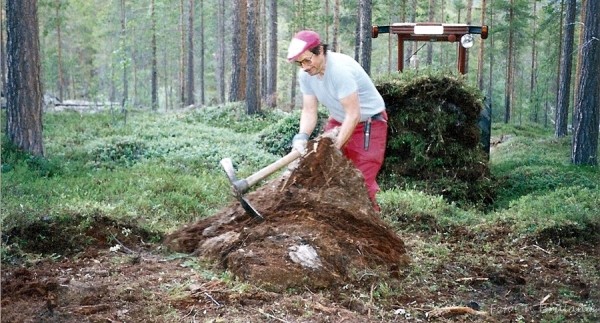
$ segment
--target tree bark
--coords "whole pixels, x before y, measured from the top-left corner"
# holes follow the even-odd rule
[[[529,100],[530,104],[533,108],[533,112],[532,121],[536,123],[538,122],[538,102],[536,97],[536,93],[537,71],[537,56],[537,45],[536,41],[538,36],[537,27],[537,1],[533,1],[533,12],[532,16],[533,22],[533,27],[531,59],[530,82],[530,91]]]
[[[205,54],[204,37],[205,33],[204,26],[204,0],[200,0],[199,4],[200,20],[200,38],[199,43],[200,47],[199,64],[199,71],[200,77],[199,75],[200,91],[200,105],[204,106],[206,102],[205,97],[205,80],[204,76],[205,68]]]
[[[42,112],[42,86],[40,78],[41,71],[40,62],[40,51],[37,9],[37,0],[8,0],[6,5],[7,21],[8,80],[7,85],[7,139],[18,148],[37,156],[44,156]]]
[[[156,27],[156,19],[155,4],[155,0],[152,0],[151,3],[151,56],[152,54],[151,61],[151,106],[152,110],[158,110],[158,77],[157,54]]]
[[[266,60],[267,64],[266,75],[266,90],[267,98],[266,102],[267,106],[273,108],[277,106],[277,52],[278,47],[277,46],[277,0],[268,0],[267,13],[267,19],[268,29],[267,27],[268,38],[267,55]]]
[[[580,77],[578,84],[574,117],[574,127],[571,159],[573,164],[592,165],[598,165],[598,141],[600,121],[600,98],[598,95],[600,88],[600,2],[596,0],[584,0],[582,6],[583,35],[579,53],[579,58],[578,73]]]
[[[194,14],[195,0],[189,0],[188,25],[188,46],[187,50],[188,54],[187,65],[187,70],[186,93],[187,91],[186,100],[186,105],[189,106],[194,104],[195,102],[194,88],[195,84],[194,71]]]
[[[427,67],[432,65],[433,57],[433,43],[428,41],[427,46],[426,63]],[[428,22],[434,22],[435,12],[435,0],[429,0],[428,17]]]
[[[514,16],[514,1],[510,0],[509,17],[509,32],[508,39],[507,62],[506,74],[505,97],[505,107],[504,122],[508,124],[511,119],[512,113],[512,101],[514,82],[514,68],[513,64],[514,56],[514,32],[513,28]]]
[[[64,78],[63,74],[62,53],[62,44],[61,29],[62,19],[60,18],[61,0],[56,0],[55,7],[56,12],[56,16],[57,22],[56,21],[57,43],[57,61],[58,77],[58,81],[59,99],[64,101]]]
[[[179,23],[180,31],[180,39],[179,76],[179,105],[183,105],[185,102],[185,23],[184,4],[184,0],[180,0],[179,7],[180,5],[180,19]]]
[[[477,81],[478,87],[482,92],[484,89],[483,79],[484,69],[484,44],[485,44],[484,40],[480,38],[479,47],[478,57],[477,76]],[[487,2],[486,0],[482,0],[481,5],[481,25],[483,26],[486,22],[486,12]]]
[[[334,9],[333,33],[332,44],[332,51],[338,52],[340,50],[339,45],[339,41],[340,19],[340,0],[335,0]]]
[[[225,0],[218,0],[217,28],[218,32],[217,33],[217,54],[215,58],[217,66],[217,72],[216,70],[217,78],[217,103],[224,103],[226,98],[225,97],[225,45],[224,37],[225,23]]]
[[[246,33],[248,17],[247,10],[247,0],[242,1],[235,1],[234,14],[232,15],[233,19],[232,56],[232,71],[230,87],[229,101],[240,101],[244,100],[246,91],[246,70],[244,64],[247,60],[247,35]]]
[[[555,116],[555,136],[560,138],[566,136],[568,132],[568,122],[570,95],[572,68],[572,56],[574,40],[574,29],[576,5],[576,0],[566,0],[566,16],[563,29],[564,29],[562,40],[562,47],[560,59],[560,67],[558,84],[557,105]]]
[[[248,115],[253,115],[260,112],[260,104],[259,95],[260,91],[259,66],[260,59],[258,55],[260,51],[260,46],[258,40],[257,15],[258,0],[247,0],[247,6],[248,24],[246,32],[248,50],[246,66],[247,75],[246,88],[246,111]]]
[[[0,62],[0,69],[1,83],[2,85],[0,89],[2,93],[2,97],[4,97],[7,90],[6,87],[6,52],[4,34],[5,19],[4,16],[5,11],[0,9],[0,57],[1,55]],[[4,8],[4,1],[0,0],[0,8]]]
[[[472,14],[473,0],[467,0],[466,11],[466,23],[467,25],[471,25],[472,21]],[[465,72],[469,72],[469,50],[468,48],[465,52]]]
[[[121,106],[121,110],[122,112],[126,111],[126,107],[128,100],[128,89],[127,66],[127,56],[125,53],[126,29],[125,0],[121,0],[121,39],[122,41],[120,45],[122,50],[121,61],[121,65],[123,74],[122,76],[123,88]]]
[[[370,75],[371,48],[371,44],[372,36],[371,38],[372,26],[371,20],[372,12],[372,0],[359,0],[359,19],[358,23],[359,31],[359,40],[358,61],[366,72]]]

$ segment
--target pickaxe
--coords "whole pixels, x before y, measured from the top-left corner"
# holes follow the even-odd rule
[[[301,153],[294,149],[285,156],[244,179],[237,179],[233,165],[233,164],[230,158],[225,158],[220,161],[220,163],[232,184],[233,192],[245,211],[255,219],[264,220],[263,216],[251,205],[247,199],[243,197],[243,194],[247,192],[249,188],[258,182],[300,157]]]

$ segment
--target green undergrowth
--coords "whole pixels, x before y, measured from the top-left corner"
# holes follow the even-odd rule
[[[75,112],[45,113],[44,118],[44,139],[46,158],[35,157],[18,151],[7,142],[2,130],[2,202],[0,208],[2,224],[2,261],[6,260],[10,246],[30,238],[29,245],[39,245],[39,241],[52,241],[57,237],[44,236],[61,232],[73,236],[70,230],[41,230],[39,235],[18,236],[28,228],[72,223],[74,228],[82,228],[82,223],[90,223],[91,219],[106,218],[119,223],[133,223],[145,232],[150,232],[154,240],[186,223],[207,217],[234,201],[228,180],[219,164],[221,158],[232,158],[239,178],[246,177],[289,152],[289,141],[297,130],[298,112],[288,113],[274,110],[254,117],[241,115],[239,106],[232,104],[221,107],[165,113],[131,110],[126,119],[117,119],[108,112],[82,114]],[[449,202],[442,196],[428,194],[416,187],[398,187],[380,192],[378,196],[382,210],[381,217],[399,229],[429,232],[445,232],[460,227],[473,231],[487,230],[496,226],[507,226],[511,234],[560,243],[577,243],[583,241],[597,241],[600,230],[600,212],[597,207],[600,201],[600,172],[598,167],[573,166],[569,163],[570,139],[554,139],[551,131],[531,125],[526,126],[494,125],[492,137],[504,136],[503,141],[494,147],[490,160],[490,170],[498,192],[495,200],[484,208]],[[79,245],[86,240],[72,240]]]
[[[280,157],[265,150],[257,141],[260,131],[281,119],[286,113],[274,111],[253,117],[248,116],[225,118],[224,115],[239,115],[238,106],[228,105],[219,112],[215,108],[183,112],[159,113],[131,110],[125,118],[116,119],[110,112],[83,114],[76,112],[44,113],[44,135],[45,157],[35,157],[22,152],[10,145],[2,131],[2,198],[1,213],[2,227],[3,237],[3,258],[7,245],[21,241],[17,233],[31,227],[46,223],[72,223],[74,228],[85,219],[96,217],[136,223],[143,230],[164,234],[186,223],[209,216],[233,200],[230,183],[218,162],[227,156],[233,160],[238,177],[245,177]],[[47,236],[42,229],[35,239],[42,241],[55,239]]]
[[[378,195],[384,218],[401,230],[412,230],[428,232],[448,232],[456,228],[466,228],[471,231],[492,230],[502,227],[509,233],[507,238],[528,238],[544,242],[564,245],[589,242],[600,243],[600,170],[598,166],[577,166],[569,163],[570,146],[570,138],[554,139],[551,131],[534,125],[520,126],[501,125],[493,127],[493,137],[503,136],[503,141],[494,148],[490,158],[490,167],[498,193],[494,202],[484,209],[477,207],[464,207],[452,202],[447,202],[441,195],[437,196],[427,194],[413,187],[383,191]]]

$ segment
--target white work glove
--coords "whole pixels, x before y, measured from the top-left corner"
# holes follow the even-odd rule
[[[303,155],[306,153],[306,149],[309,136],[308,134],[304,133],[297,133],[293,138],[292,144],[292,148],[298,151],[299,152]]]

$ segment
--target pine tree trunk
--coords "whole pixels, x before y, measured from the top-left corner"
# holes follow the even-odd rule
[[[433,44],[432,42],[428,42],[427,47],[426,65],[431,67],[433,60]],[[433,22],[435,15],[435,0],[429,0],[428,18],[428,22]]]
[[[510,2],[509,15],[509,32],[508,39],[507,62],[506,76],[505,97],[505,107],[504,122],[508,124],[511,119],[512,115],[512,96],[514,84],[514,69],[513,65],[514,51],[514,33],[513,28],[514,12],[513,8],[514,2],[511,0]]]
[[[600,121],[600,98],[598,94],[600,89],[600,2],[596,0],[584,0],[582,6],[583,35],[579,53],[579,57],[578,74],[580,78],[577,89],[577,101],[575,106],[573,139],[571,159],[573,164],[594,165],[598,165],[598,141]]]
[[[5,24],[4,13],[6,11],[0,10],[0,57],[1,55],[0,64],[0,69],[1,83],[2,85],[0,89],[3,95],[1,96],[3,97],[7,90],[6,87],[6,52],[4,34],[4,28]],[[0,0],[0,8],[4,8],[4,1]]]
[[[40,78],[41,71],[40,62],[40,50],[37,11],[37,0],[8,0],[6,4],[7,22],[8,81],[7,86],[7,135],[10,142],[20,149],[38,156],[44,156],[42,114],[42,86]]]
[[[246,32],[247,28],[247,0],[239,1],[235,1],[234,12],[232,15],[233,19],[232,56],[232,71],[229,96],[229,101],[241,101],[245,98],[246,88],[246,74],[247,72],[242,63],[247,61],[247,36]]]
[[[466,23],[467,25],[471,25],[472,21],[472,14],[473,0],[467,0],[467,4],[466,11],[467,9],[466,18]],[[469,69],[469,50],[468,48],[465,52],[465,73],[467,73]]]
[[[158,110],[158,78],[157,55],[156,27],[155,0],[151,0],[151,5],[151,57],[151,104],[152,110]]]
[[[562,45],[558,86],[557,105],[555,119],[555,136],[560,138],[566,136],[568,131],[568,121],[570,94],[572,71],[572,56],[574,40],[574,28],[576,5],[576,0],[566,0],[566,18],[564,24],[564,31],[562,41]]]
[[[332,51],[338,52],[340,50],[339,41],[340,19],[340,0],[335,0],[334,12],[333,33],[332,47]]]
[[[371,42],[372,38],[371,36],[372,26],[371,20],[372,12],[371,10],[372,6],[372,0],[359,0],[359,24],[358,22],[359,29],[359,59],[358,61],[366,72],[370,75]]]
[[[61,43],[62,43],[60,11],[61,7],[60,0],[56,0],[56,15],[57,23],[56,21],[57,41],[57,61],[58,77],[58,81],[59,99],[64,101],[64,78],[63,74],[62,53],[62,47]]]
[[[121,60],[121,65],[123,74],[122,76],[123,88],[121,106],[121,111],[124,112],[126,111],[126,107],[128,100],[128,89],[127,66],[127,59],[124,48],[124,43],[126,39],[126,29],[125,4],[125,0],[121,0],[121,38],[124,42],[120,45],[123,49]]]
[[[188,25],[188,46],[187,50],[188,54],[187,65],[187,70],[186,93],[187,91],[186,100],[186,106],[194,105],[195,101],[194,88],[195,84],[194,77],[194,14],[195,0],[189,0]]]
[[[180,0],[179,7],[180,5],[180,19],[179,23],[180,31],[180,46],[179,55],[180,53],[179,62],[179,103],[181,107],[185,102],[185,27],[184,0]]]
[[[483,80],[484,68],[484,46],[485,42],[480,38],[478,57],[477,76],[477,81],[478,87],[482,92],[484,88]],[[482,0],[481,5],[481,25],[483,26],[486,22],[486,4],[487,6],[486,0]]]
[[[268,0],[267,5],[267,22],[268,26],[267,30],[268,34],[268,41],[266,63],[267,61],[266,78],[266,90],[267,98],[266,102],[267,106],[272,108],[277,106],[277,63],[278,59],[277,54],[277,0]]]
[[[532,46],[531,59],[530,82],[530,90],[529,101],[533,108],[533,112],[532,121],[536,123],[538,122],[538,104],[537,99],[535,96],[536,81],[537,81],[536,71],[537,67],[536,56],[537,47],[536,40],[538,36],[537,33],[537,3],[538,2],[534,1],[533,6],[533,28],[532,26],[533,32]]]
[[[247,8],[248,24],[246,33],[247,37],[248,52],[246,68],[247,73],[246,102],[246,111],[248,115],[253,115],[260,112],[260,108],[259,91],[261,83],[259,77],[259,65],[260,59],[258,55],[260,49],[260,45],[258,41],[257,15],[258,1],[260,0],[248,0],[248,4]]]
[[[205,66],[205,61],[204,57],[205,53],[204,38],[205,31],[204,24],[204,14],[203,16],[204,8],[204,0],[200,0],[199,6],[200,18],[200,34],[199,43],[200,47],[199,54],[199,72],[200,102],[200,106],[204,106],[206,102],[205,99],[205,80],[204,76]]]
[[[216,61],[217,67],[217,102],[220,103],[224,103],[226,98],[225,97],[225,43],[224,35],[225,25],[225,0],[218,0],[217,27],[217,31],[216,33],[218,46],[217,49]]]

